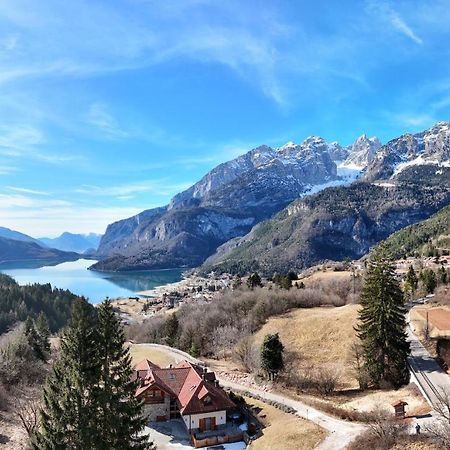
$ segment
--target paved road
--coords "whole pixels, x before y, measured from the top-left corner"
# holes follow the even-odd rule
[[[450,394],[450,378],[446,372],[442,370],[440,366],[436,362],[430,355],[413,332],[409,326],[408,328],[408,335],[411,347],[411,355],[408,359],[411,369],[432,406],[435,407],[439,404],[439,396],[441,396],[443,391],[448,391]]]
[[[319,425],[329,433],[327,437],[316,449],[319,450],[338,450],[343,449],[361,433],[366,429],[364,425],[352,423],[338,419],[328,415],[301,402],[278,394],[266,392],[258,389],[245,386],[234,383],[227,380],[219,379],[222,386],[230,388],[234,391],[243,392],[249,392],[266,400],[275,401],[279,403],[290,407],[296,410],[297,415]],[[188,354],[177,349],[162,345],[156,344],[139,344],[139,345],[151,347],[160,349],[174,356],[177,361],[185,359],[196,364],[205,364],[200,360],[194,358]]]

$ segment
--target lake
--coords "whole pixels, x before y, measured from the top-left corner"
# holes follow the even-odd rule
[[[182,280],[182,269],[156,270],[129,272],[114,272],[108,273],[92,271],[86,269],[97,261],[81,259],[76,261],[60,263],[52,266],[19,268],[12,266],[1,266],[0,272],[11,276],[21,285],[36,283],[50,283],[53,287],[67,289],[76,294],[85,296],[93,303],[99,303],[107,297],[112,298],[134,296],[140,291],[152,289],[158,286]]]

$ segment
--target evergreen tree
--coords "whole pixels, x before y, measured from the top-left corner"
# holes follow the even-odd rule
[[[99,377],[99,357],[96,342],[96,318],[94,308],[82,299],[78,299],[73,303],[71,324],[62,337],[60,357],[54,366],[53,372],[47,381],[44,391],[43,406],[41,410],[41,426],[35,437],[33,444],[33,450],[78,450],[95,449],[94,442],[98,427],[94,426],[96,413],[93,394]]]
[[[35,324],[32,318],[28,316],[25,322],[25,330],[24,330],[27,341],[35,356],[42,361],[46,361],[45,349],[44,349],[39,335],[36,329]]]
[[[278,333],[274,334],[269,334],[265,336],[263,343],[261,347],[261,368],[266,371],[270,379],[274,379],[275,377],[283,367],[283,355],[284,347],[279,337]]]
[[[254,272],[248,277],[247,282],[247,286],[251,289],[253,290],[256,287],[262,287],[262,283],[261,278],[257,272]]]
[[[51,335],[47,319],[42,310],[35,322],[35,326],[36,332],[39,338],[40,346],[45,355],[50,352],[50,335]]]
[[[387,383],[395,387],[399,387],[409,382],[409,374],[407,366],[407,360],[410,350],[405,330],[406,326],[403,303],[403,296],[392,265],[384,256],[382,247],[369,263],[360,301],[362,307],[359,313],[359,322],[356,330],[362,345],[363,357],[363,368],[373,386],[378,387],[383,383]]]
[[[113,311],[111,301],[107,298],[98,309],[98,337],[100,372],[100,378],[96,394],[96,402],[97,410],[96,423],[98,427],[96,435],[97,442],[95,448],[105,450],[149,450],[154,448],[152,444],[148,442],[148,436],[141,434],[146,422],[142,412],[142,402],[134,396],[138,384],[131,380],[133,372],[129,350],[124,346],[125,338],[123,329]]]
[[[420,273],[420,278],[427,293],[429,294],[433,293],[437,285],[437,278],[435,272],[431,269],[425,269]]]
[[[171,314],[170,314],[164,325],[164,334],[166,338],[167,345],[171,346],[175,346],[175,345],[177,341],[179,330],[179,323],[177,315],[175,313]]]
[[[414,269],[412,265],[410,265],[407,273],[405,277],[405,292],[411,296],[413,296],[415,293],[417,289],[418,283],[418,278]]]

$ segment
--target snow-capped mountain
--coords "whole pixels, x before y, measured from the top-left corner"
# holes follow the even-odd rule
[[[263,145],[251,150],[245,154],[214,168],[190,188],[174,197],[168,206],[144,212],[136,216],[110,225],[101,241],[97,256],[108,259],[99,263],[97,268],[110,269],[188,266],[198,265],[220,245],[228,240],[246,233],[257,223],[270,217],[297,198],[333,185],[349,184],[360,172],[341,167],[342,160],[349,155],[349,150],[341,146],[337,142],[327,143],[323,138],[312,136],[297,144],[290,142],[278,149]]]
[[[347,157],[344,165],[349,166],[354,166],[363,169],[372,161],[382,144],[377,137],[373,137],[369,138],[363,133],[355,142],[355,143],[347,147],[348,157]]]
[[[373,146],[380,145],[377,141],[363,136],[349,149],[350,155],[337,171],[365,162],[364,158],[371,161],[362,171],[362,181],[333,189],[311,190],[312,195],[303,196],[290,204],[282,211],[263,223],[257,225],[246,235],[223,244],[204,264],[202,269],[205,273],[211,270],[239,273],[258,271],[269,275],[275,272],[283,273],[289,270],[300,270],[323,261],[360,258],[379,242],[403,227],[422,221],[450,203],[450,123],[441,122],[427,130],[414,134],[406,134],[392,140],[373,153]]]
[[[348,185],[358,178],[376,184],[375,189],[390,189],[405,181],[421,182],[425,186],[431,178],[447,177],[450,148],[450,123],[442,122],[427,130],[414,134],[406,134],[383,145],[374,137],[360,136],[351,146],[342,146],[336,142],[329,143],[320,137],[310,136],[299,144],[291,142],[277,148],[262,145],[230,161],[218,165],[190,188],[174,197],[168,206],[146,211],[138,215],[110,225],[101,241],[98,252],[99,262],[96,268],[107,270],[193,266],[199,265],[222,244],[236,237],[245,235],[258,223],[272,217],[296,199],[306,198],[328,187]],[[405,212],[403,218],[386,226],[386,231],[415,218]],[[437,175],[422,168],[441,165],[447,172]],[[364,219],[358,219],[359,229],[351,231],[357,236],[364,230]],[[342,191],[341,210],[346,211],[346,191]],[[362,243],[359,249],[364,249],[369,240],[364,237],[359,238]],[[421,168],[411,176],[410,167]],[[386,207],[386,215],[390,210],[389,202]],[[361,188],[363,197],[366,188]],[[381,200],[383,195],[377,192]]]
[[[365,175],[365,179],[372,181],[379,179],[387,179],[395,177],[409,167],[430,165],[448,167],[450,166],[450,122],[439,122],[431,128],[422,132],[414,134],[405,134],[389,142],[380,148],[371,162],[367,167]]]

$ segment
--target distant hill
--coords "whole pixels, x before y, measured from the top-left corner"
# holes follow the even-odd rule
[[[46,247],[46,244],[32,237],[14,230],[4,227],[0,227],[0,237],[17,240],[18,241],[29,242],[33,242],[41,246]]]
[[[34,242],[30,242],[0,237],[0,263],[14,262],[19,261],[41,260],[50,261],[69,261],[79,259],[79,254],[72,252],[65,252],[60,250],[44,247]]]
[[[406,256],[432,256],[439,253],[446,253],[450,252],[450,206],[447,206],[429,218],[423,221],[405,228],[393,234],[384,242],[390,255],[396,259]]]
[[[49,247],[64,251],[82,253],[89,251],[94,251],[98,248],[102,235],[93,233],[87,234],[76,234],[65,232],[56,238],[40,238],[39,241],[43,244]]]

